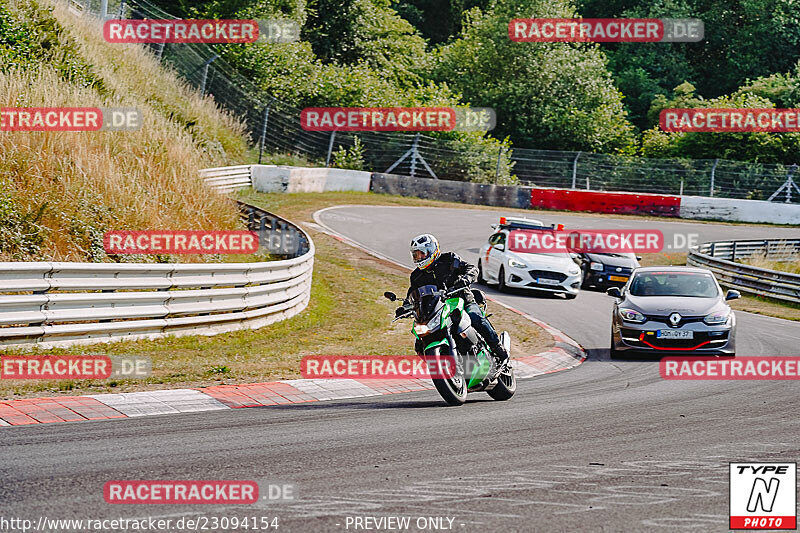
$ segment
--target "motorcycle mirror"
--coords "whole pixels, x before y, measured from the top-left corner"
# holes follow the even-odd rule
[[[397,300],[397,296],[392,292],[386,291],[388,292],[384,292],[384,297],[391,301],[395,301]]]

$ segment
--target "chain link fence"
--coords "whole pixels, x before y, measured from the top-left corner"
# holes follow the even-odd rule
[[[300,127],[300,108],[266,94],[218,56],[213,47],[205,44],[150,44],[150,48],[155,55],[201,92],[212,95],[217,102],[241,120],[246,127],[251,141],[259,150],[259,160],[285,155],[303,158],[315,164],[337,166],[412,176],[502,184],[517,183],[541,187],[573,188],[587,190],[644,192],[675,195],[681,194],[800,203],[800,188],[793,178],[797,166],[716,159],[650,159],[618,155],[516,148],[493,148],[465,139],[451,139],[411,133],[361,132],[309,132]],[[155,19],[172,19],[177,18],[144,0],[68,0],[75,11],[100,16],[105,9],[105,18]]]
[[[644,192],[663,194],[678,194],[746,199],[800,202],[800,189],[793,179],[798,166],[715,159],[651,159],[592,153],[537,150],[514,148],[512,159],[515,163],[514,172],[520,180],[541,187],[575,188],[589,190]]]

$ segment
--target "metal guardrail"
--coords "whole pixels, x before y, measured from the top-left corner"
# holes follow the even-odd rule
[[[210,335],[242,329],[255,329],[300,313],[309,302],[315,249],[310,237],[289,221],[258,208],[239,202],[243,217],[251,231],[292,232],[300,235],[299,244],[284,260],[248,263],[181,264],[30,262],[0,262],[0,346],[33,346],[50,347],[134,339],[149,339],[172,335]]]
[[[735,262],[755,255],[762,254],[771,259],[792,259],[800,255],[800,239],[750,240],[728,241],[705,243],[690,250],[687,257],[687,265],[707,268],[713,272],[721,283],[751,294],[773,298],[794,303],[800,303],[800,274],[777,271]]]

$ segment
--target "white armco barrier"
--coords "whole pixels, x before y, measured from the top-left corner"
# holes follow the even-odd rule
[[[199,171],[200,176],[204,181],[207,186],[220,192],[227,193],[252,186],[251,179],[251,165],[241,165],[239,166],[224,167],[205,169]]]
[[[310,236],[290,222],[253,206],[244,205],[242,214],[251,231],[271,230],[279,233],[290,228],[301,235],[301,247],[291,257],[282,260],[244,263],[156,264],[148,263],[0,262],[0,346],[38,346],[44,348],[125,340],[152,339],[172,335],[210,335],[245,329],[255,329],[296,315],[307,307],[310,297],[315,248]],[[234,167],[230,169],[214,169],[204,174],[223,178],[222,182],[212,181],[209,186],[233,190],[241,184],[226,180],[241,180],[248,167]]]
[[[261,192],[285,192],[289,193],[306,192],[351,191],[367,192],[370,190],[371,172],[344,169],[328,168],[309,168],[282,166],[252,165],[251,170],[251,179],[254,190]]]
[[[690,219],[708,219],[757,223],[790,224],[800,224],[800,204],[792,204],[754,200],[688,196],[681,196],[680,217]]]
[[[302,256],[287,260],[255,263],[190,264],[40,263],[0,263],[0,346],[39,346],[44,348],[125,340],[150,339],[171,335],[210,335],[243,329],[255,329],[297,314],[307,307],[310,295],[314,252],[313,247]]]

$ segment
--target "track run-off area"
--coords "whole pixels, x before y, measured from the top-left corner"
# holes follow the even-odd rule
[[[409,532],[435,525],[457,531],[728,531],[728,463],[743,461],[797,461],[800,444],[800,387],[793,381],[663,381],[655,359],[611,361],[608,353],[612,298],[600,292],[582,291],[575,300],[524,293],[504,294],[483,286],[488,295],[554,326],[581,344],[589,356],[586,362],[571,370],[519,381],[517,394],[510,402],[494,402],[485,394],[470,395],[465,406],[448,409],[434,391],[265,408],[239,409],[72,424],[48,424],[0,430],[0,516],[61,519],[226,516],[278,517],[281,531],[356,531],[357,518],[410,517]],[[317,212],[316,222],[372,251],[409,266],[408,242],[419,233],[435,233],[444,247],[472,262],[502,212],[489,210],[363,206],[342,206]],[[184,479],[277,481],[295,484],[298,499],[291,503],[262,502],[245,506],[108,505],[103,499],[103,484],[114,479]],[[734,239],[796,237],[798,229],[540,213],[532,217],[574,228],[660,228],[669,244],[674,232],[698,234],[698,242]],[[800,356],[800,323],[738,311],[737,354],[741,356]],[[404,292],[406,287],[376,287],[376,291]]]

